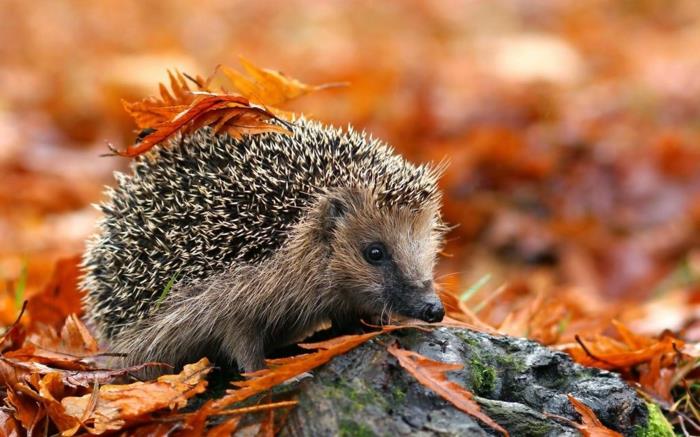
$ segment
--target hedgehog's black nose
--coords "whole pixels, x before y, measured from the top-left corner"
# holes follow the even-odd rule
[[[421,318],[425,321],[430,323],[441,322],[445,314],[443,305],[439,302],[427,305],[425,309]]]

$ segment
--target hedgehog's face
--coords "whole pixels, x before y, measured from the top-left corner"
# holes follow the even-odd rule
[[[332,200],[330,204],[330,223],[327,227],[330,250],[329,275],[331,286],[339,291],[347,305],[365,319],[373,321],[386,321],[390,315],[398,315],[430,322],[438,322],[444,317],[444,308],[433,287],[433,270],[442,235],[437,204],[429,204],[422,210],[418,211],[401,208],[379,208],[368,194],[354,192],[351,196]]]

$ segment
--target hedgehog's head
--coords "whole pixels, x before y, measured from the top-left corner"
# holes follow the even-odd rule
[[[341,293],[344,303],[367,320],[386,320],[387,316],[398,315],[430,322],[440,322],[444,315],[444,308],[433,287],[433,270],[441,244],[443,231],[439,211],[439,197],[427,198],[414,206],[382,204],[371,189],[339,189],[322,197],[320,204],[323,240],[328,246],[329,260],[327,272],[331,287]]]

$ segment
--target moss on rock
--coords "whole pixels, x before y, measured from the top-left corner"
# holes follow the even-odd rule
[[[674,437],[675,435],[672,427],[656,404],[652,403],[647,403],[648,412],[649,414],[647,423],[645,427],[637,427],[635,431],[635,437]]]

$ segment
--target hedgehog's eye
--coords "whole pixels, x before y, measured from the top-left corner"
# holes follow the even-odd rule
[[[367,262],[371,264],[377,265],[386,259],[387,255],[386,250],[383,244],[379,243],[372,243],[366,247],[364,252],[364,256]]]

